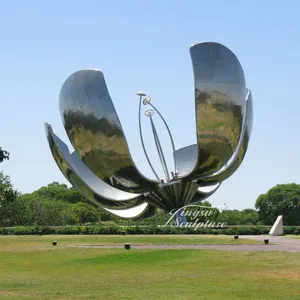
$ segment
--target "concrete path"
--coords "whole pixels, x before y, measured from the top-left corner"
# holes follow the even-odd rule
[[[300,252],[300,239],[296,239],[283,237],[276,237],[265,235],[258,236],[239,236],[240,238],[247,239],[257,240],[263,242],[260,244],[242,244],[230,245],[222,244],[208,245],[198,244],[180,245],[176,244],[172,245],[166,245],[168,244],[161,245],[157,244],[153,245],[150,244],[146,245],[131,244],[131,248],[136,249],[199,249],[228,250],[235,251],[239,250],[244,251],[279,251],[296,252]],[[115,248],[124,248],[124,245],[79,245],[74,247],[87,248],[100,248],[104,249]],[[264,239],[269,239],[269,244],[264,244]]]

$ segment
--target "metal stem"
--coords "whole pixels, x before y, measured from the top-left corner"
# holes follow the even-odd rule
[[[158,180],[160,180],[151,163],[146,150],[144,145],[143,134],[142,136],[141,121],[141,110],[142,96],[140,96],[139,109],[139,127],[140,137],[142,145],[143,150],[148,163],[152,171],[157,179]]]
[[[155,109],[157,108],[149,102],[149,104],[158,114],[161,118],[165,125],[168,131],[172,146],[173,152],[173,157],[174,163],[175,173],[177,173],[177,166],[175,158],[175,146],[173,138],[170,130],[165,120],[162,115],[158,110],[159,109]]]
[[[158,153],[162,166],[167,182],[170,182],[170,179],[168,170],[164,155],[162,149],[157,133],[152,117],[151,115],[150,118],[153,134],[156,146]]]

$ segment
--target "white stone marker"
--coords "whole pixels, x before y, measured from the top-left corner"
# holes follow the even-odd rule
[[[270,235],[275,236],[282,236],[283,234],[283,216],[281,215],[279,216],[278,216],[269,233]]]

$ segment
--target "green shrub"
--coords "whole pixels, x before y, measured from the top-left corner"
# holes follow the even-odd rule
[[[152,225],[146,226],[138,226],[134,225],[130,226],[119,226],[112,224],[106,226],[102,224],[97,225],[73,226],[20,226],[7,228],[3,227],[0,227],[0,235],[36,235],[59,234],[63,235],[72,234],[76,235],[79,234],[119,235],[137,234],[209,234],[220,235],[218,234],[231,235],[255,235],[268,234],[271,227],[257,226],[251,226],[219,228],[199,228],[196,230],[190,227],[161,227]],[[283,228],[285,234],[300,234],[300,228],[293,226],[291,227],[287,226]]]

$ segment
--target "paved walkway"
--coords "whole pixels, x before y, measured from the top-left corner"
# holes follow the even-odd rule
[[[198,244],[180,245],[176,244],[172,245],[166,245],[168,244],[161,245],[157,244],[153,245],[145,245],[131,244],[131,248],[138,249],[199,249],[228,250],[235,251],[239,250],[244,251],[279,251],[296,252],[300,252],[300,239],[296,239],[283,237],[276,237],[265,235],[261,235],[259,236],[239,236],[240,238],[247,239],[257,240],[262,242],[262,244],[242,244],[230,245],[222,244],[208,245]],[[87,248],[100,248],[104,249],[119,248],[124,248],[124,245],[79,245],[74,247]],[[264,244],[264,239],[269,239],[269,244]]]

